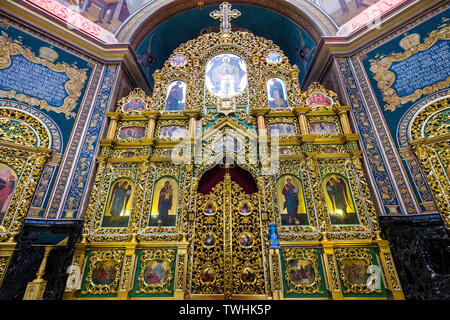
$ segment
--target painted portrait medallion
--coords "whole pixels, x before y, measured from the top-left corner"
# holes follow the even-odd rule
[[[202,241],[202,245],[207,248],[214,247],[214,246],[216,242],[216,238],[213,232],[208,232],[204,234],[201,241]]]
[[[319,106],[331,106],[334,104],[333,103],[332,99],[331,99],[324,94],[320,92],[315,92],[311,94],[306,101],[307,105],[312,107]]]
[[[281,55],[277,52],[276,51],[271,51],[268,55],[267,54],[266,61],[271,64],[276,64],[281,63],[282,59]]]
[[[92,275],[92,282],[97,285],[108,285],[114,282],[114,281],[116,277],[117,270],[116,269],[116,262],[112,260],[106,260],[104,261],[100,261],[96,263],[95,268]]]
[[[209,267],[205,267],[201,273],[200,278],[201,283],[204,284],[211,284],[215,282],[216,276],[214,269],[214,268],[207,266]]]
[[[230,98],[244,92],[248,82],[247,67],[245,61],[237,55],[230,53],[216,55],[206,63],[205,70],[205,85],[210,93],[221,98]]]
[[[251,205],[248,200],[241,200],[239,203],[239,212],[240,214],[245,216],[251,214],[251,213],[253,209]]]
[[[175,57],[174,56],[170,62],[171,66],[176,67],[184,67],[182,66],[186,65],[187,61],[184,55],[180,54],[177,54]]]
[[[242,272],[240,278],[240,279],[243,284],[251,284],[255,283],[257,278],[256,275],[256,274],[253,269],[249,267],[245,267]]]
[[[204,214],[207,215],[214,215],[217,211],[217,207],[214,201],[211,200],[206,202],[204,207],[203,210]]]
[[[137,98],[133,98],[125,104],[123,105],[122,110],[124,112],[136,112],[145,111],[147,105],[142,98],[135,97]]]
[[[252,247],[254,243],[254,239],[252,234],[250,232],[244,231],[239,236],[239,242],[242,248],[250,248]]]
[[[167,281],[169,272],[168,271],[169,266],[169,262],[165,260],[151,260],[148,265],[144,272],[144,282],[148,285],[161,285],[165,283]]]

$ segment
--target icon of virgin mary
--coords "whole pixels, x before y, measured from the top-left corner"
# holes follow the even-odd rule
[[[171,186],[170,181],[166,181],[160,192],[158,206],[158,224],[163,224],[167,223],[168,219],[168,211],[171,209],[172,205],[173,192]]]

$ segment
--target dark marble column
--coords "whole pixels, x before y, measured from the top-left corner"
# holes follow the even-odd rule
[[[380,225],[385,237],[390,243],[392,252],[403,289],[406,298],[415,300],[450,299],[450,246],[449,233],[444,224],[439,214],[425,214],[427,215],[407,216],[379,216]]]
[[[55,247],[50,253],[45,271],[44,279],[48,281],[44,294],[44,300],[58,300],[62,298],[65,285],[68,274],[66,272],[67,268],[70,264],[74,253],[74,246],[80,235],[83,221],[77,220],[58,220],[26,219],[21,231],[17,238],[18,244],[14,253],[0,290],[0,300],[22,300],[26,289],[27,283],[35,279],[35,275],[41,263],[44,253],[44,247],[32,246],[33,242],[37,240],[42,234],[67,234],[69,237],[67,246],[63,247]]]

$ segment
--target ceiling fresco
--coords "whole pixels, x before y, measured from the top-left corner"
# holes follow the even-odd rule
[[[292,64],[296,64],[300,70],[299,81],[302,82],[310,65],[316,49],[316,45],[309,34],[292,21],[273,11],[259,7],[242,5],[233,5],[233,9],[241,11],[241,16],[231,22],[235,30],[246,30],[272,41],[281,48]],[[181,44],[199,36],[204,32],[215,31],[219,23],[208,16],[210,12],[217,9],[217,6],[206,6],[201,9],[197,8],[186,11],[171,18],[157,27],[142,41],[137,50],[137,56],[151,84],[153,80],[151,76],[156,69],[160,69],[173,51]]]

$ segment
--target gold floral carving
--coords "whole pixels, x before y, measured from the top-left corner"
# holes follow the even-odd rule
[[[45,110],[64,114],[66,118],[75,117],[76,113],[72,111],[77,107],[77,101],[80,96],[85,83],[87,79],[86,69],[79,69],[66,63],[58,63],[54,64],[51,60],[44,57],[37,57],[30,49],[26,48],[20,43],[12,40],[4,34],[0,38],[0,69],[4,69],[10,67],[12,63],[11,56],[16,55],[21,55],[30,62],[44,66],[53,71],[61,73],[65,73],[70,80],[63,84],[68,95],[64,100],[63,106],[50,106],[47,101],[38,99],[21,93],[17,93],[15,90],[5,91],[0,90],[0,97],[14,99]]]

